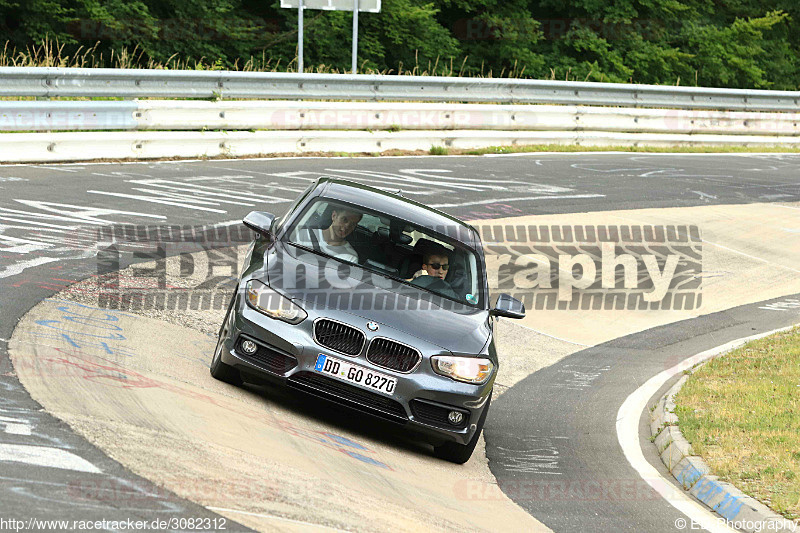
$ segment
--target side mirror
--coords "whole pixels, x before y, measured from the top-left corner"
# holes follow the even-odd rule
[[[516,319],[520,319],[525,317],[525,307],[523,303],[507,294],[500,294],[495,305],[495,307],[491,312],[492,315]]]
[[[276,217],[272,213],[257,211],[251,211],[243,220],[244,225],[258,233],[259,233],[271,239],[272,236],[271,228]]]

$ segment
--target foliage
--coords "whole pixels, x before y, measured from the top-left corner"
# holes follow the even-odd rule
[[[383,0],[381,14],[363,13],[359,18],[359,67],[362,72],[515,77],[796,90],[800,87],[800,4],[794,0],[496,0]],[[141,67],[289,70],[296,69],[297,11],[280,8],[280,0],[0,0],[0,43],[7,42],[0,64],[36,64],[51,56],[84,57],[69,64]],[[348,12],[305,11],[305,66],[310,71],[349,72],[352,18]]]

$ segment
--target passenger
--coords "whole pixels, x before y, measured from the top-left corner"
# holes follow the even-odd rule
[[[346,239],[354,230],[364,214],[342,208],[335,208],[331,214],[332,223],[327,229],[305,228],[298,231],[298,239],[300,244],[309,245],[316,250],[342,260],[355,263],[359,262],[358,254],[352,246]]]

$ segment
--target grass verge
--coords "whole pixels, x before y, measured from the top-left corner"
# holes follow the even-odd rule
[[[680,429],[697,454],[701,455],[715,474],[789,519],[800,519],[800,327],[746,344],[723,357],[715,358],[699,369],[689,379],[676,397],[676,403]]]
[[[433,147],[428,150],[402,150],[394,149],[381,152],[343,152],[339,151],[323,152],[293,152],[265,153],[235,156],[228,154],[213,156],[144,158],[101,158],[85,161],[89,162],[106,162],[111,163],[145,161],[209,160],[232,159],[248,159],[302,157],[308,158],[313,157],[384,157],[445,155],[456,156],[476,156],[488,154],[518,153],[527,152],[618,152],[669,153],[800,153],[800,149],[792,150],[785,149],[728,147],[721,147],[705,149],[701,147],[689,148],[658,148],[617,146],[613,147],[592,147],[549,145],[538,145],[521,147],[494,147],[480,150],[470,149],[457,149],[438,147]],[[7,163],[0,158],[0,164]],[[59,161],[47,161],[53,163]]]
[[[450,150],[450,155],[476,155],[539,152],[605,152],[610,151],[656,153],[800,153],[800,148],[744,146],[732,145],[710,146],[689,146],[669,147],[647,146],[592,146],[548,144],[544,145],[504,146],[493,146],[479,149],[459,150]]]

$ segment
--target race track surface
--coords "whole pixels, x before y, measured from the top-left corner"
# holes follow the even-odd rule
[[[787,155],[550,154],[515,157],[440,157],[373,159],[298,159],[117,164],[0,166],[0,396],[1,515],[23,519],[227,518],[227,529],[290,530],[321,526],[348,529],[509,529],[672,531],[679,512],[649,489],[626,461],[616,437],[615,416],[624,399],[647,379],[693,354],[740,337],[798,322],[798,310],[769,308],[763,301],[782,301],[800,291],[800,208],[799,156]],[[658,312],[531,311],[522,323],[501,322],[501,374],[485,434],[488,466],[481,449],[463,468],[438,462],[427,449],[389,430],[281,392],[255,387],[233,389],[209,378],[207,369],[212,343],[203,324],[219,318],[190,316],[181,324],[166,317],[106,313],[73,296],[57,293],[97,272],[96,252],[76,229],[110,224],[234,224],[252,209],[282,213],[296,195],[320,175],[343,177],[402,191],[407,196],[479,224],[694,224],[703,231],[703,308],[692,311]],[[128,345],[102,345],[89,329],[110,320],[114,315]],[[663,470],[642,423],[641,446],[652,465]],[[147,258],[124,257],[120,269]]]

